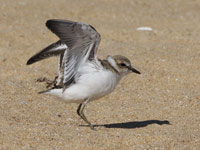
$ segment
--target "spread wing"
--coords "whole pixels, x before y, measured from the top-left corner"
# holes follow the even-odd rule
[[[29,65],[41,60],[54,56],[60,55],[61,53],[65,53],[64,52],[67,48],[66,44],[60,40],[58,41],[57,42],[50,45],[37,53],[28,60],[26,64]]]
[[[70,84],[74,82],[74,78],[81,63],[83,63],[89,60],[91,61],[92,60],[96,58],[96,54],[98,46],[101,40],[100,35],[93,27],[87,24],[83,23],[74,22],[65,20],[49,20],[46,22],[46,26],[54,33],[66,44],[69,49],[67,52],[64,62],[64,89],[68,87]]]

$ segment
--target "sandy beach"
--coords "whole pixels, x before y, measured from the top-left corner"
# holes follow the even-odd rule
[[[0,86],[0,150],[7,150],[129,150],[200,150],[200,144],[200,1],[194,0],[176,0],[170,1],[158,0],[109,0],[86,0],[82,1],[76,0],[42,0],[29,1],[25,0],[0,0],[0,7]],[[90,103],[86,106],[85,113],[90,121],[95,125],[96,130],[92,131],[76,113],[78,104],[67,104],[51,96],[38,94],[38,92],[46,89],[45,83],[36,81],[39,77],[53,80],[57,73],[58,57],[53,57],[37,63],[27,66],[26,62],[31,56],[51,43],[55,42],[59,39],[45,27],[45,22],[49,19],[65,19],[92,24],[101,35],[101,42],[98,51],[98,58],[104,58],[108,55],[124,55],[130,59],[134,67],[138,69],[142,74],[130,74],[123,79],[112,94]],[[150,27],[151,31],[136,30],[140,27]]]

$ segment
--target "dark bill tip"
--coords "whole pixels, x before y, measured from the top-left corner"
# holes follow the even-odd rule
[[[128,68],[134,73],[141,74],[139,71],[132,67]]]

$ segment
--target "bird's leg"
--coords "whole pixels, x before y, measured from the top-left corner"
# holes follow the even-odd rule
[[[78,106],[77,113],[80,117],[81,116],[80,111],[82,104],[82,103]]]
[[[85,101],[79,105],[78,110],[77,108],[77,113],[89,126],[92,130],[94,130],[94,126],[89,122],[83,112],[84,109],[86,104],[87,104],[88,101],[87,100]]]

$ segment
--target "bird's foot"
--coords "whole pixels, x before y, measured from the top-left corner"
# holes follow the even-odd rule
[[[57,75],[53,81],[46,78],[47,77],[42,77],[35,80],[38,82],[45,82],[46,84],[46,88],[54,87],[58,87],[56,86],[57,82],[56,83]]]
[[[89,125],[89,126],[91,130],[95,130],[94,125],[90,124]]]

